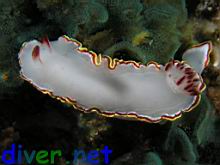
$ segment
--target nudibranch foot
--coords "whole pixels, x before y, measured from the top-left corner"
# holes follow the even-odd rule
[[[77,109],[87,112],[91,112],[95,111],[105,116],[112,117],[131,119],[149,122],[158,122],[163,119],[170,120],[174,120],[179,117],[184,112],[189,111],[195,107],[200,101],[200,95],[205,86],[202,78],[200,74],[208,62],[208,58],[211,47],[210,43],[203,43],[202,45],[194,47],[186,51],[183,55],[184,61],[179,61],[173,60],[169,62],[164,66],[151,61],[146,65],[141,64],[134,61],[125,61],[99,55],[82,47],[81,43],[66,36],[62,36],[56,41],[49,42],[46,38],[40,42],[35,40],[25,43],[19,53],[19,61],[21,68],[20,73],[22,78],[26,80],[43,93],[54,97],[63,102],[72,104]],[[37,62],[39,58],[40,62]]]

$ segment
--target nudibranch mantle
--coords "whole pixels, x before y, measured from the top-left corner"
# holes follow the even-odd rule
[[[184,61],[171,60],[165,66],[152,62],[145,65],[132,61],[125,61],[99,55],[82,47],[81,43],[66,36],[62,36],[56,41],[49,42],[47,39],[40,41],[34,40],[23,44],[18,56],[21,69],[20,71],[21,77],[29,82],[40,91],[58,99],[63,102],[72,104],[77,109],[87,112],[95,111],[105,116],[111,117],[115,117],[152,122],[158,122],[163,119],[174,120],[179,117],[184,112],[189,111],[195,107],[199,102],[201,93],[206,87],[200,74],[204,68],[208,64],[209,54],[211,50],[211,43],[207,42],[196,46],[186,51],[183,55]],[[199,59],[199,63],[195,61]]]

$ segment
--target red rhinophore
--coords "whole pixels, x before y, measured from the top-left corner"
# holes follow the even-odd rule
[[[47,45],[48,48],[51,48],[50,43],[48,37],[43,37],[45,38],[42,38],[41,42],[43,45]]]
[[[32,59],[35,60],[38,58],[39,58],[40,54],[40,47],[39,46],[35,46],[32,52]]]

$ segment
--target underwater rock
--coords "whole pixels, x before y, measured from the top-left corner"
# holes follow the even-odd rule
[[[16,120],[15,129],[19,130],[20,136],[20,143],[27,147],[25,149],[33,149],[39,150],[43,148],[58,149],[62,150],[62,156],[68,156],[72,150],[78,146],[79,138],[80,138],[79,134],[80,130],[77,126],[77,116],[76,118],[77,113],[72,113],[72,111],[68,111],[67,108],[63,107],[52,102],[52,104],[45,104],[45,103],[38,107],[38,112],[33,112],[34,109],[31,106],[24,114],[19,113],[20,117]],[[37,138],[38,143],[35,142]],[[31,147],[28,145],[31,144]],[[32,104],[33,106],[33,101]]]
[[[16,91],[14,89],[20,86],[23,82],[19,75],[19,70],[18,65],[16,61],[16,57],[14,55],[13,57],[14,50],[11,50],[10,47],[10,41],[8,37],[4,36],[3,36],[1,37],[0,38],[0,78],[0,97],[4,94],[14,94]]]
[[[220,87],[218,86],[216,87],[209,87],[208,90],[208,96],[212,101],[213,103],[217,114],[220,115]]]
[[[220,2],[215,0],[201,0],[196,9],[196,16],[199,17],[203,17],[208,19],[214,16],[217,11],[219,11],[220,7]]]
[[[182,55],[186,63],[174,60],[169,62],[164,66],[153,62],[146,65],[140,64],[133,61],[127,61],[112,59],[110,57],[98,55],[93,52],[86,49],[77,41],[64,36],[58,39],[58,41],[50,42],[46,39],[39,41],[34,40],[24,44],[19,54],[19,61],[21,68],[21,76],[35,86],[39,90],[44,93],[55,97],[63,102],[69,103],[78,109],[87,112],[91,112],[95,111],[105,116],[116,117],[146,121],[151,122],[158,122],[162,119],[173,120],[179,117],[184,112],[191,110],[197,105],[200,100],[200,94],[204,89],[205,85],[200,74],[208,63],[208,58],[211,46],[210,43],[204,43],[188,50]],[[161,104],[155,104],[159,98]],[[57,74],[53,77],[55,69]],[[84,81],[90,84],[83,84]],[[152,91],[147,94],[146,91]],[[68,74],[73,75],[71,78]],[[156,95],[151,95],[153,93]]]
[[[199,160],[198,158],[197,164],[208,165],[218,165],[220,162],[218,159],[220,155],[219,153],[219,149],[220,149],[218,144],[216,143],[217,141],[214,143],[208,143],[203,146],[198,146]]]
[[[97,141],[101,139],[101,134],[108,131],[111,127],[111,126],[106,120],[106,119],[100,116],[98,117],[94,117],[95,114],[86,115],[82,114],[80,114],[78,118],[78,127],[82,129],[81,132],[85,135],[80,138],[80,145],[82,148],[85,144],[83,143],[86,141],[90,143],[95,143],[95,141]]]
[[[220,67],[220,30],[219,32],[220,24],[220,20],[218,19],[218,15],[216,15],[220,12],[214,12],[217,14],[209,17],[211,18],[207,19],[203,19],[195,17],[193,17],[188,20],[186,25],[184,29],[183,30],[183,40],[186,46],[187,45],[191,45],[196,43],[205,41],[206,40],[210,40],[213,44],[213,50],[210,56],[210,64],[218,68]],[[207,3],[210,2],[212,1],[207,1]]]
[[[0,33],[0,37],[4,36],[4,35],[9,37],[10,38],[14,38],[18,35],[17,34],[16,32],[20,31],[20,28],[22,28],[24,23],[27,21],[27,17],[24,15],[23,10],[24,10],[23,8],[24,0],[10,0],[3,2],[2,0],[0,3],[1,8],[0,11],[0,29],[1,27]]]
[[[212,20],[206,21],[202,20],[198,21],[197,19],[197,26],[195,28],[197,29],[197,33],[199,34],[194,34],[198,36],[203,36],[203,38],[201,38],[197,37],[198,40],[204,40],[208,39],[212,41],[213,45],[213,50],[210,57],[211,57],[211,64],[215,67],[220,68],[220,30],[219,32],[220,25],[220,21],[210,21]]]
[[[78,30],[78,23],[85,22],[88,16],[86,15],[87,13],[86,11],[83,15],[81,12],[83,10],[81,10],[77,13],[75,9],[74,11],[74,7],[78,7],[80,5],[74,1],[67,1],[66,3],[62,3],[62,1],[52,1],[42,0],[38,0],[37,2],[37,6],[43,16],[45,20],[43,21],[48,22],[52,22],[57,24],[58,26],[58,28],[62,29],[63,33],[65,33],[71,35],[71,36],[76,34]],[[64,18],[65,16],[65,20]]]
[[[48,7],[52,7],[56,5],[60,5],[62,2],[62,0],[36,0],[37,7],[42,10],[45,9],[50,8]]]
[[[0,131],[0,153],[1,153],[10,145],[17,139],[18,139],[19,136],[18,131],[17,133],[13,127],[7,127],[9,128],[5,128],[5,129]]]
[[[213,59],[212,57],[213,61],[212,59],[213,63],[212,61],[214,67],[219,68],[220,70],[220,37],[219,39],[219,43],[215,43],[213,46],[213,53],[212,51]]]

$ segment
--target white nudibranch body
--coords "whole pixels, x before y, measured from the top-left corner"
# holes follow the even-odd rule
[[[126,61],[115,59],[105,56],[98,55],[93,52],[89,51],[77,41],[62,35],[57,41],[50,42],[46,39],[40,42],[35,40],[25,43],[19,53],[19,61],[21,68],[20,72],[21,76],[39,90],[50,95],[55,97],[63,102],[70,103],[76,108],[85,112],[95,111],[106,116],[140,120],[150,122],[158,122],[162,119],[173,120],[180,116],[184,112],[192,109],[200,102],[200,95],[205,86],[202,78],[200,74],[204,68],[208,63],[208,58],[212,45],[208,42],[192,48],[187,51],[183,55],[184,62],[173,60],[169,62],[164,66],[153,62],[144,65],[132,61]]]

